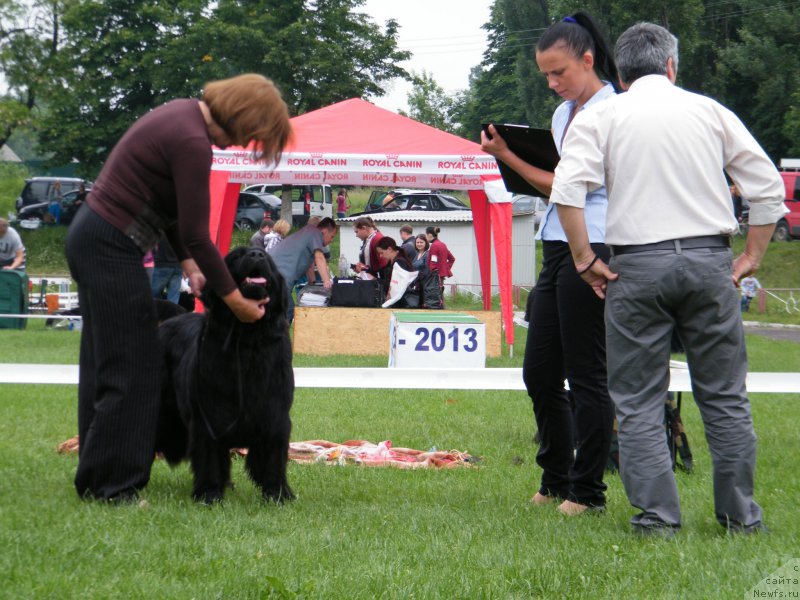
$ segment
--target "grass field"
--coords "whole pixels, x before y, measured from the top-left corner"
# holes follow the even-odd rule
[[[77,458],[55,454],[56,445],[76,432],[76,389],[69,386],[5,385],[0,404],[0,548],[3,598],[541,598],[737,598],[797,554],[798,526],[796,501],[800,488],[796,458],[800,453],[800,395],[756,395],[751,399],[759,442],[757,493],[772,532],[767,536],[727,537],[713,519],[710,464],[696,407],[687,399],[683,414],[696,464],[694,474],[677,473],[685,528],[674,541],[643,540],[631,536],[626,522],[635,511],[627,503],[618,476],[609,475],[609,509],[606,515],[565,519],[551,507],[536,508],[528,504],[541,471],[535,466],[533,414],[525,393],[450,391],[297,390],[293,414],[293,440],[391,439],[396,445],[420,448],[459,449],[483,458],[480,467],[445,471],[414,471],[290,464],[289,478],[299,500],[282,507],[262,503],[236,460],[234,471],[235,488],[221,506],[203,507],[190,501],[191,475],[186,465],[173,470],[157,461],[141,506],[111,507],[79,501],[72,486]],[[4,331],[0,362],[76,363],[78,333],[46,329],[38,322],[24,331]],[[800,344],[748,336],[752,371],[796,371],[800,365]],[[297,356],[296,366],[383,366],[385,358]],[[521,352],[504,365],[520,365]],[[516,330],[524,345],[526,330]]]

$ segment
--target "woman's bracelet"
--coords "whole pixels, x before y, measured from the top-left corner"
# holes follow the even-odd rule
[[[594,257],[592,260],[586,267],[579,271],[577,271],[577,275],[582,275],[589,271],[598,259],[599,257],[596,253]]]

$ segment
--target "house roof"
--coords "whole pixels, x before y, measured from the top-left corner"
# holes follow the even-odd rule
[[[0,162],[21,162],[21,160],[17,154],[6,144],[0,147]]]

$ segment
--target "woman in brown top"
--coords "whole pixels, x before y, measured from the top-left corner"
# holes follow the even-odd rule
[[[206,84],[202,100],[182,99],[169,102],[139,118],[115,145],[101,173],[71,227],[66,242],[67,259],[78,289],[83,325],[80,354],[79,415],[80,454],[75,484],[80,497],[124,502],[137,499],[137,491],[147,484],[153,459],[159,398],[159,357],[156,313],[142,259],[164,233],[168,238],[196,295],[207,285],[220,295],[241,322],[254,322],[264,315],[264,306],[241,296],[209,234],[209,179],[212,162],[212,144],[250,146],[256,159],[277,162],[292,133],[287,108],[273,82],[259,75],[249,74]]]

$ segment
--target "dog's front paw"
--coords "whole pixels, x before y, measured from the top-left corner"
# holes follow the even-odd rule
[[[278,504],[282,504],[286,502],[295,500],[296,496],[288,486],[282,487],[277,490],[263,490],[263,498],[269,502],[274,502]]]
[[[222,502],[224,496],[222,490],[207,490],[193,493],[193,499],[206,505],[213,505]]]

